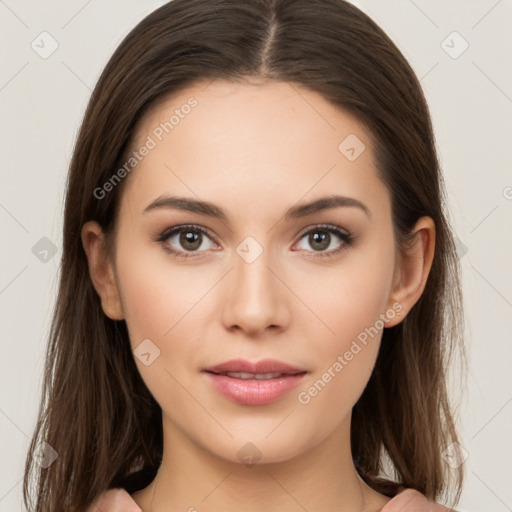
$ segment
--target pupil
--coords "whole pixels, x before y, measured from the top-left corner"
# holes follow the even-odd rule
[[[312,247],[313,245],[314,248],[316,243],[320,243],[320,247],[318,247],[318,251],[327,248],[329,245],[330,237],[329,233],[321,232],[317,232],[310,235],[310,240]],[[318,234],[321,233],[320,235]]]

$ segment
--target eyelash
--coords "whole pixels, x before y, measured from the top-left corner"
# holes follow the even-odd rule
[[[344,243],[337,249],[326,252],[312,251],[316,253],[312,258],[326,258],[333,257],[345,250],[352,245],[356,237],[349,233],[335,226],[327,224],[319,224],[305,232],[300,236],[299,240],[301,240],[307,235],[313,232],[326,232],[338,236]],[[185,259],[196,257],[193,252],[183,252],[177,250],[164,243],[173,235],[184,231],[198,232],[206,236],[211,239],[212,238],[207,230],[198,225],[190,224],[168,228],[159,235],[156,241],[162,244],[165,251],[179,258]]]

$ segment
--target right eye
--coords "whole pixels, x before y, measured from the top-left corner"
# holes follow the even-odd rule
[[[204,243],[208,239],[213,244],[212,240],[207,230],[197,225],[182,225],[168,228],[161,233],[157,240],[163,247],[166,251],[180,258],[184,258],[197,257],[192,253],[201,253],[206,251],[199,249],[211,249],[213,246]]]

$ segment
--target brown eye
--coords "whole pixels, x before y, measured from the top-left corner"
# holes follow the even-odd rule
[[[327,249],[330,244],[331,237],[330,233],[320,231],[310,232],[308,241],[313,249],[321,251]]]
[[[323,257],[327,257],[332,256],[340,252],[350,246],[355,238],[349,233],[335,226],[329,225],[320,225],[308,231],[301,237],[301,241],[306,240],[306,245],[313,249],[312,251],[305,247],[298,247],[301,249],[315,253],[314,256]]]
[[[186,258],[200,254],[212,248],[214,244],[211,237],[208,234],[206,230],[198,226],[190,225],[192,226],[175,226],[164,231],[157,240],[163,245],[164,250],[176,256]]]
[[[188,250],[194,251],[198,249],[201,245],[202,239],[202,233],[196,233],[190,230],[186,230],[181,232],[179,239],[179,241],[182,247]]]

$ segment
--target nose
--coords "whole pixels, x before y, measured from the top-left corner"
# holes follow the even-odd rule
[[[228,283],[225,289],[224,306],[222,316],[222,320],[226,329],[234,331],[239,330],[252,337],[261,335],[267,330],[279,331],[286,328],[290,320],[290,313],[289,306],[290,294],[283,282],[283,278],[271,263],[268,253],[264,251],[255,261],[247,262],[237,254],[233,255],[234,267],[227,277]]]

